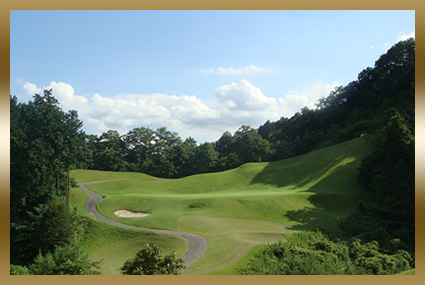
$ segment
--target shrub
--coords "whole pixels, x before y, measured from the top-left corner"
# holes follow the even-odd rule
[[[16,265],[11,264],[10,267],[10,275],[28,275],[30,274],[28,268],[26,266]]]
[[[354,240],[349,244],[343,241],[334,241],[330,240],[319,231],[317,232],[302,232],[289,237],[287,242],[281,242],[270,245],[252,259],[245,268],[240,270],[240,274],[269,275],[315,275],[386,274],[394,274],[409,269],[414,262],[407,251],[400,251],[393,255],[381,254],[378,242],[375,241],[363,244],[358,240]]]
[[[29,268],[29,273],[35,275],[96,275],[100,274],[99,270],[99,262],[94,262],[90,261],[87,255],[82,254],[78,246],[74,245],[66,245],[68,246],[58,247],[53,253],[49,252],[45,255],[39,254],[35,259],[33,264]]]
[[[126,261],[122,267],[121,272],[125,275],[178,275],[184,267],[182,259],[176,259],[175,252],[169,255],[162,257],[160,250],[156,245],[151,246],[148,244],[146,244],[145,248],[137,252],[135,257]]]

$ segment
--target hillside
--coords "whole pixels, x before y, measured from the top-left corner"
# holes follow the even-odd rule
[[[142,227],[166,229],[195,233],[205,236],[209,242],[209,249],[197,262],[187,269],[186,274],[205,274],[233,264],[243,257],[250,249],[257,245],[284,239],[284,234],[299,230],[334,226],[336,222],[354,211],[357,201],[362,194],[361,188],[357,180],[357,169],[361,160],[370,151],[363,138],[359,138],[354,140],[318,150],[296,157],[280,161],[264,163],[249,163],[228,171],[196,175],[174,180],[161,180],[144,174],[107,172],[84,170],[73,171],[72,175],[78,182],[98,180],[117,180],[113,182],[88,185],[92,190],[107,197],[99,202],[98,209],[103,215],[121,222]],[[151,213],[151,215],[143,218],[128,219],[115,217],[114,212],[122,209]],[[108,257],[114,256],[111,252],[114,246],[108,246]]]

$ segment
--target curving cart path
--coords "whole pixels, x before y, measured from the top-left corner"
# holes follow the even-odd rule
[[[183,260],[186,267],[190,266],[193,263],[205,252],[208,246],[208,241],[202,236],[197,235],[189,233],[171,231],[167,230],[152,229],[146,228],[137,227],[121,223],[117,221],[108,218],[100,214],[97,210],[97,202],[101,199],[105,197],[98,194],[88,189],[85,185],[88,184],[93,183],[110,182],[108,181],[90,181],[78,183],[79,188],[90,196],[89,200],[85,203],[84,208],[87,213],[94,218],[110,224],[126,228],[131,229],[154,232],[157,233],[177,235],[182,237],[186,239],[189,243],[189,248],[187,252],[181,257]]]

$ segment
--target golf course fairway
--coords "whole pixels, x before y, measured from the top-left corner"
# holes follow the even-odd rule
[[[355,210],[358,201],[363,195],[357,176],[357,170],[362,160],[369,152],[369,147],[362,137],[347,142],[313,151],[303,155],[275,162],[247,163],[235,169],[221,172],[195,175],[173,180],[154,177],[145,174],[86,170],[75,170],[70,174],[78,182],[109,180],[113,181],[85,185],[91,190],[106,197],[98,202],[97,209],[104,216],[122,223],[143,228],[163,229],[200,235],[208,239],[208,248],[200,258],[185,270],[182,274],[210,274],[226,272],[225,274],[238,274],[224,270],[239,261],[255,246],[286,239],[284,235],[297,231],[334,226],[337,222]],[[94,225],[93,232],[86,239],[86,251],[92,259],[103,259],[109,268],[102,267],[102,274],[119,274],[119,269],[125,259],[133,256],[145,242],[151,243],[155,242],[163,248],[164,253],[174,251],[181,257],[188,248],[187,241],[179,237],[152,233],[142,233],[103,224],[85,214],[82,208],[88,197],[78,189],[73,189],[72,196],[78,207],[78,211]],[[148,213],[148,216],[136,218],[123,218],[113,214],[119,210]],[[95,233],[96,227],[106,227],[98,237]],[[113,238],[106,237],[109,233]]]

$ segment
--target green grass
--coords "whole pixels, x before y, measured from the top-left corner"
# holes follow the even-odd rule
[[[241,259],[232,265],[216,271],[209,273],[209,275],[238,275],[240,269],[245,267],[248,263],[251,258],[254,258],[255,255],[259,253],[264,249],[265,249],[267,245],[266,244],[262,244],[254,247]]]
[[[70,205],[77,205],[77,211],[84,219],[86,223],[84,236],[81,242],[81,248],[89,257],[92,261],[101,261],[100,268],[101,273],[105,275],[116,275],[121,274],[119,270],[126,260],[134,257],[137,251],[143,248],[146,243],[158,245],[161,249],[163,254],[169,254],[175,250],[177,257],[181,257],[185,253],[188,248],[188,244],[186,240],[177,236],[153,233],[121,228],[116,226],[110,225],[92,218],[83,210],[84,203],[89,199],[88,195],[78,189],[71,189],[70,196]]]
[[[165,182],[161,179],[138,173],[123,173],[81,170],[72,171],[72,175],[77,181],[110,180],[116,181],[87,185],[90,189],[107,197],[99,202],[98,209],[103,215],[121,222],[136,226],[174,230],[195,233],[205,236],[209,243],[208,249],[202,257],[185,271],[185,274],[208,274],[214,272],[233,272],[224,268],[231,266],[241,260],[251,249],[259,245],[284,240],[283,234],[301,230],[332,226],[353,211],[362,193],[357,177],[357,167],[369,150],[365,142],[361,138],[312,152],[304,155],[276,162],[258,163],[249,163],[228,171],[191,176]],[[145,218],[118,218],[113,212],[121,209],[152,213]]]
[[[409,270],[407,270],[397,274],[398,275],[415,275],[415,268]]]
[[[92,260],[102,260],[101,269],[102,274],[113,275],[117,275],[121,274],[119,268],[123,266],[124,262],[129,259],[134,257],[136,252],[143,248],[146,243],[157,245],[160,248],[163,255],[169,254],[174,251],[178,257],[182,256],[188,248],[188,246],[182,238],[170,235],[146,234],[145,235],[141,235],[131,238],[125,238],[102,247],[92,252],[89,256]]]

